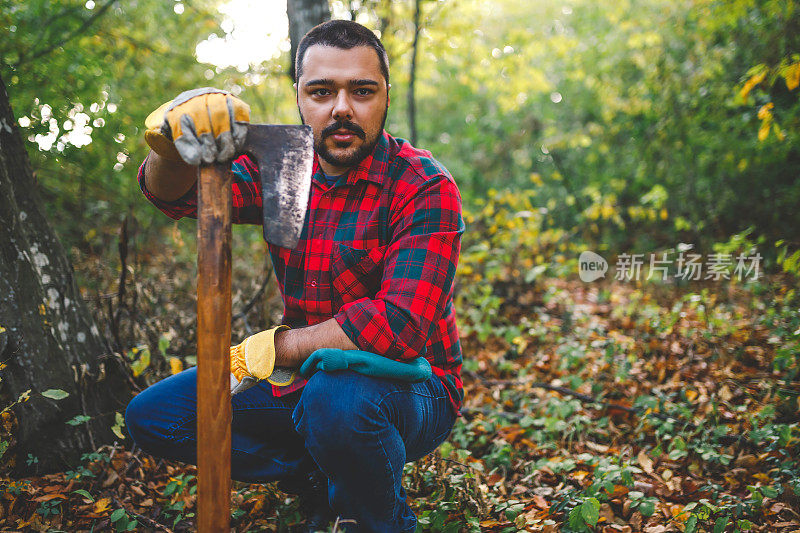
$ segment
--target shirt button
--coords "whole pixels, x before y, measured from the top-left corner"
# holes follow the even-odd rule
[[[312,287],[316,287],[317,285],[317,284],[316,280],[312,280],[310,284]]]

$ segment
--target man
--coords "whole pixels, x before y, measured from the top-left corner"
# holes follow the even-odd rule
[[[302,40],[297,50],[295,85],[300,116],[313,129],[315,156],[307,219],[298,245],[293,251],[270,244],[269,250],[285,305],[283,326],[252,336],[232,349],[232,478],[249,482],[281,481],[288,490],[307,478],[321,481],[332,511],[357,523],[356,531],[414,531],[417,523],[402,486],[403,465],[433,451],[448,436],[462,403],[461,353],[452,300],[453,283],[463,227],[460,194],[450,174],[427,151],[419,150],[383,131],[390,99],[388,60],[382,43],[371,31],[354,22],[336,20],[315,27]],[[183,93],[162,110],[164,128],[149,131],[151,150],[138,175],[142,192],[162,211],[175,219],[196,215],[196,169],[174,155],[195,163],[229,159],[242,143],[240,126],[250,118],[245,103],[211,88]],[[126,412],[127,425],[136,443],[152,454],[188,462],[196,461],[196,369],[189,369],[152,386],[133,399]],[[258,224],[261,220],[260,180],[253,162],[243,155],[233,161],[233,222]],[[271,372],[277,367],[300,368],[302,376],[283,384]]]

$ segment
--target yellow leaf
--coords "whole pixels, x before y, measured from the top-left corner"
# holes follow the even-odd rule
[[[770,102],[760,107],[757,116],[760,120],[765,120],[772,117],[772,113],[771,111],[774,107],[774,103]]]
[[[183,370],[183,363],[179,358],[175,357],[171,357],[169,360],[171,374],[177,374]]]
[[[694,400],[698,395],[697,391],[691,390],[686,390],[685,393],[687,398],[690,402],[694,401]]]
[[[759,141],[764,141],[767,137],[769,133],[771,122],[772,121],[764,121],[759,129],[758,133],[758,137]]]
[[[94,507],[94,511],[97,515],[107,510],[111,502],[111,498],[102,498],[95,503]]]
[[[740,96],[743,100],[746,99],[749,94],[754,87],[763,81],[767,73],[766,69],[761,72],[753,76],[745,83],[740,92]]]
[[[787,87],[790,91],[796,89],[800,84],[800,61],[789,66],[785,71],[784,76],[786,83]]]

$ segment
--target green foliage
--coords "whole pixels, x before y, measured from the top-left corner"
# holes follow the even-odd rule
[[[490,188],[511,187],[515,192],[536,189],[536,206],[549,209],[559,228],[590,230],[599,243],[647,248],[679,240],[706,241],[754,226],[757,234],[776,238],[798,229],[798,218],[792,215],[800,190],[790,176],[797,175],[798,90],[793,84],[797,75],[798,19],[792,2],[719,1],[701,0],[685,3],[664,1],[599,3],[588,0],[565,5],[548,2],[462,2],[428,7],[432,18],[422,35],[417,98],[418,115],[437,119],[419,122],[421,145],[432,150],[453,173],[470,203],[491,195]],[[769,74],[742,99],[741,84],[751,77],[750,67],[763,63]],[[404,131],[405,97],[393,99],[394,112],[389,122],[393,131]],[[769,111],[775,115],[772,131],[780,133],[760,141],[756,133]],[[393,58],[393,69],[407,72],[408,53]],[[392,2],[398,16],[407,3]],[[394,43],[389,51],[408,50]],[[532,188],[530,175],[540,176]]]
[[[66,398],[70,394],[63,390],[59,389],[49,389],[41,393],[42,396],[48,398],[55,400],[60,400]]]
[[[138,521],[134,519],[132,520],[123,507],[114,511],[110,516],[110,520],[114,525],[116,532],[125,531],[135,531],[138,524]]]
[[[88,3],[82,0],[28,1],[3,0],[0,21],[8,29],[0,45],[0,70],[24,136],[28,141],[28,152],[49,212],[63,213],[55,228],[69,249],[74,245],[84,252],[102,250],[110,243],[123,213],[145,205],[135,180],[136,169],[148,151],[141,136],[144,119],[153,109],[188,88],[212,85],[232,90],[250,103],[254,120],[295,122],[290,82],[279,60],[254,66],[246,73],[197,62],[195,46],[220,30],[221,15],[216,0],[201,0],[181,4],[183,10],[175,10],[175,3],[156,0],[107,0]],[[167,220],[142,217],[142,230],[164,226]]]

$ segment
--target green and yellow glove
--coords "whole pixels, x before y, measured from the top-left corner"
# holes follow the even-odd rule
[[[229,161],[240,152],[246,139],[250,110],[247,104],[226,91],[208,87],[183,92],[173,100],[163,104],[145,119],[145,140],[152,149],[162,157],[175,161],[183,160],[190,165],[210,164],[216,162],[220,163]]]
[[[264,379],[275,385],[287,385],[293,382],[296,372],[292,369],[281,367],[275,367],[275,334],[279,331],[290,328],[285,325],[281,325],[274,328],[260,332],[247,338],[241,343],[230,348],[231,370],[231,395],[236,394],[249,388]]]

